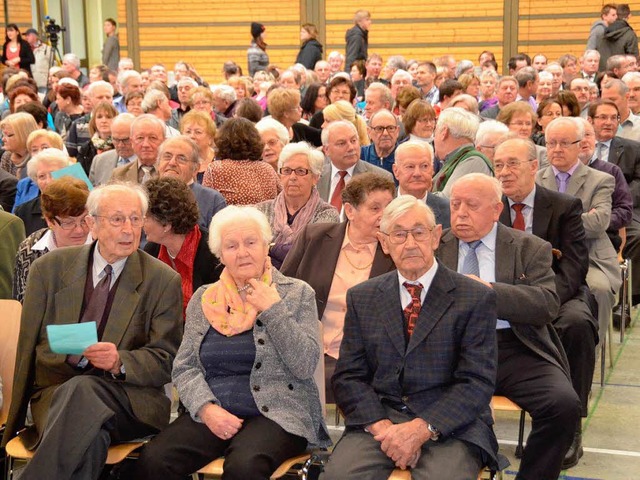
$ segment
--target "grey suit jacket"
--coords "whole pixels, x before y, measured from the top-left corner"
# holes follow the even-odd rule
[[[569,376],[569,368],[564,350],[551,322],[556,318],[559,307],[559,300],[555,290],[555,275],[552,269],[551,244],[537,237],[499,224],[496,239],[495,262],[496,266],[495,281],[492,286],[497,295],[497,317],[510,322],[513,332],[525,346],[548,361],[560,367]],[[442,235],[440,246],[436,252],[437,258],[447,267],[457,271],[458,267],[458,248],[459,242],[450,229]]]
[[[327,157],[324,164],[322,173],[318,182],[317,187],[320,196],[324,201],[329,202],[330,200],[329,196],[331,188],[331,163]],[[389,172],[381,168],[363,161],[364,160],[358,160],[353,171],[353,177],[361,173],[372,172],[380,175],[393,181],[393,175]]]
[[[254,400],[264,416],[274,421],[288,432],[306,438],[311,446],[326,447],[331,444],[324,420],[317,387],[313,377],[320,355],[321,347],[313,291],[305,282],[286,277],[272,268],[272,279],[282,300],[258,315],[253,330],[253,334],[257,349],[256,360],[261,365],[251,370],[250,381],[252,385],[259,385],[260,389],[251,389]],[[194,420],[201,422],[198,413],[201,407],[208,403],[220,404],[208,384],[205,371],[200,359],[200,347],[205,336],[211,327],[202,310],[201,299],[208,285],[204,285],[195,292],[187,308],[184,336],[174,363],[172,377],[182,401]]]
[[[588,167],[579,162],[578,166],[568,181],[566,193],[582,200],[583,210],[582,219],[584,225],[589,253],[590,268],[597,268],[605,274],[611,285],[612,292],[616,293],[621,285],[621,277],[616,252],[606,233],[610,221],[612,200],[612,196],[615,186],[615,180],[613,176]],[[541,185],[554,191],[558,191],[555,175],[551,166],[538,172],[536,176],[536,182]],[[591,213],[591,209],[596,211]]]
[[[119,156],[115,149],[112,149],[95,156],[91,165],[89,175],[89,179],[95,187],[109,182],[114,171],[116,169]]]
[[[115,344],[126,371],[126,379],[120,382],[130,401],[133,413],[143,422],[160,430],[169,423],[170,402],[163,392],[163,386],[170,381],[171,366],[180,342],[182,330],[182,297],[180,276],[164,263],[139,250],[129,256],[120,276],[111,311],[101,340]],[[49,348],[46,332],[46,325],[78,323],[80,317],[89,259],[95,244],[59,249],[49,252],[34,262],[31,266],[22,314],[12,400],[5,434],[2,441],[3,447],[24,426],[27,407],[30,401],[36,431],[29,429],[25,432],[24,439],[28,447],[37,444],[46,423],[50,402],[58,386],[79,374],[105,375],[104,371],[93,368],[81,373],[65,362],[66,355],[52,353]]]

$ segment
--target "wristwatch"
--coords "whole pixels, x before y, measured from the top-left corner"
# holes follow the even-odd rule
[[[429,423],[428,425],[428,429],[431,433],[431,438],[429,438],[433,441],[438,441],[440,436],[440,434],[439,430]]]

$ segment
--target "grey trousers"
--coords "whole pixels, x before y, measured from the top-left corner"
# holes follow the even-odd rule
[[[373,436],[363,430],[347,430],[336,445],[325,467],[324,473],[320,475],[320,480],[377,480],[386,479],[395,467],[394,462],[381,450],[379,442],[375,440]],[[416,467],[411,470],[411,479],[416,480],[432,480],[436,479],[459,480],[475,479],[483,466],[480,449],[456,439],[449,438],[443,441],[436,442],[428,441],[422,446],[422,454]],[[390,420],[396,424],[412,420],[409,416],[388,408],[387,413]]]
[[[129,400],[124,390],[117,382],[94,376],[82,375],[73,378],[60,386],[53,396],[48,415],[48,419],[40,444],[20,476],[20,480],[40,480],[46,478],[61,480],[85,480],[98,479],[106,462],[108,448],[111,443],[129,440],[146,436],[157,432],[157,430],[137,420],[133,414]]]

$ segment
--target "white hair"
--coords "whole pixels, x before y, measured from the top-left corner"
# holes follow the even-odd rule
[[[267,217],[255,207],[251,206],[245,206],[229,205],[215,214],[212,219],[209,230],[209,234],[208,245],[213,254],[220,259],[221,257],[221,247],[223,230],[230,225],[245,225],[250,222],[254,222],[258,228],[264,244],[267,245],[271,242],[272,236],[272,232]]]
[[[278,159],[278,169],[282,168],[289,159],[296,155],[303,155],[307,157],[309,168],[313,174],[318,176],[322,173],[322,169],[324,164],[324,155],[319,151],[306,142],[299,142],[297,143],[290,143],[283,148]]]
[[[108,82],[101,80],[99,80],[92,83],[90,83],[87,89],[87,92],[90,97],[92,97],[95,90],[100,87],[104,87],[108,89],[113,96],[114,92],[114,89],[112,85]]]
[[[473,142],[480,124],[479,118],[475,115],[459,107],[452,107],[443,110],[440,114],[436,129],[439,132],[442,128],[447,127],[451,135],[457,139],[463,138]]]
[[[474,172],[475,173],[470,173],[456,179],[452,184],[452,190],[459,183],[477,181],[483,182],[491,187],[494,199],[497,203],[502,201],[502,189],[500,181],[497,179],[484,173]]]
[[[578,140],[582,140],[584,136],[584,127],[582,123],[575,121],[575,118],[571,117],[559,117],[552,120],[547,126],[545,133],[545,139],[547,139],[548,134],[551,130],[561,126],[570,126],[576,130],[577,138]]]
[[[80,60],[78,56],[72,53],[68,53],[63,56],[63,62],[67,62],[73,65],[78,69],[79,69],[80,65]]]
[[[479,106],[476,98],[468,94],[462,93],[455,96],[450,102],[450,107],[455,107],[457,103],[463,103],[469,108],[465,109],[476,115],[480,114],[479,113]]]
[[[385,208],[380,223],[380,231],[384,233],[389,233],[389,228],[402,216],[414,209],[419,211],[424,214],[428,227],[433,228],[436,224],[435,215],[429,206],[422,200],[418,199],[411,195],[400,195],[389,203]]]
[[[157,109],[160,102],[168,100],[166,96],[162,91],[154,89],[149,89],[145,94],[141,106],[143,112],[148,113],[153,111]]]
[[[328,59],[336,58],[340,58],[343,62],[345,58],[344,55],[337,51],[333,51],[329,54]]]
[[[330,133],[335,129],[342,126],[348,126],[357,137],[358,135],[357,129],[354,124],[348,121],[342,120],[338,121],[330,122],[327,126],[322,129],[321,136],[321,140],[323,147],[329,144]]]
[[[131,136],[134,137],[134,132],[142,123],[151,124],[159,130],[160,134],[164,141],[165,135],[165,124],[160,119],[155,116],[151,114],[145,114],[135,117],[131,123]],[[115,118],[117,118],[121,115],[119,115]]]
[[[237,96],[236,92],[234,88],[228,85],[218,85],[211,88],[214,95],[218,95],[221,99],[230,104],[237,100]]]
[[[256,128],[261,135],[264,133],[274,131],[283,145],[287,145],[289,142],[289,133],[286,127],[281,123],[270,117],[266,117],[257,122],[255,125]]]
[[[99,186],[90,191],[87,201],[87,209],[89,214],[93,216],[97,216],[104,198],[110,196],[120,197],[124,195],[136,195],[140,202],[142,216],[145,216],[148,209],[148,197],[146,192],[141,185],[126,182],[120,183],[112,183]]]
[[[586,49],[582,56],[583,60],[587,55],[592,54],[596,54],[597,58],[600,59],[601,57],[601,55],[599,51],[591,49],[587,50]]]
[[[78,88],[80,88],[78,82],[72,78],[68,77],[63,77],[65,78],[60,79],[58,83],[58,85],[68,84],[74,86]]]
[[[47,165],[58,164],[60,169],[66,167],[72,164],[68,154],[56,148],[48,148],[41,151],[32,158],[27,164],[27,175],[35,182],[37,179],[37,173],[38,169],[42,164]]]
[[[134,70],[125,70],[120,73],[117,78],[117,82],[122,86],[126,86],[132,78],[137,78],[138,80],[142,80],[140,73]]]
[[[549,72],[545,70],[539,72],[538,75],[539,80],[553,80],[553,75]]]
[[[626,84],[631,81],[635,80],[640,81],[640,72],[634,71],[629,71],[623,76],[621,80]]]
[[[500,134],[504,135],[508,134],[510,130],[504,123],[494,120],[487,120],[480,123],[475,138],[475,145],[481,145],[484,141],[487,135],[492,134]]]
[[[393,75],[391,79],[391,84],[392,84],[398,79],[402,77],[409,80],[410,82],[412,81],[412,77],[410,73],[404,70],[400,69],[398,69]]]
[[[421,155],[428,156],[431,163],[433,164],[434,154],[433,148],[430,143],[421,141],[410,140],[402,143],[397,147],[395,154],[395,163],[397,164],[403,160],[397,158],[400,156],[406,151],[418,150]]]
[[[194,87],[198,87],[198,83],[192,78],[188,76],[184,77],[182,77],[177,83],[178,87],[179,86],[183,84],[190,84]]]

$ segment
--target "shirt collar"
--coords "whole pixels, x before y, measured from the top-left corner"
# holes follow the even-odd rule
[[[397,197],[399,197],[402,195],[412,195],[403,191],[399,185],[397,193]],[[428,190],[427,190],[422,198],[418,200],[422,200],[424,202],[426,202],[428,194]]]
[[[397,271],[400,287],[406,282],[410,284],[421,284],[424,292],[428,292],[428,291],[437,271],[438,263],[434,257],[432,266],[422,275],[418,279],[414,280],[409,280],[401,274],[399,270]]]
[[[573,175],[575,171],[578,167],[580,163],[581,163],[579,159],[578,159],[575,164],[574,166],[573,166],[568,170],[564,173],[568,173],[571,177]],[[554,176],[557,176],[559,172],[560,174],[561,172],[556,167],[552,165],[552,169],[554,173]]]
[[[365,244],[356,245],[350,241],[349,234],[349,225],[347,222],[347,228],[346,226],[344,238],[342,245],[341,250],[345,250],[345,247],[349,247],[356,250],[364,246],[368,249],[371,255],[374,255],[377,247],[378,242],[377,241]]]
[[[334,178],[341,170],[339,169],[331,162],[331,178]],[[345,170],[348,174],[349,177],[352,177],[356,164],[352,165],[354,166],[348,168]]]
[[[529,194],[520,202],[516,202],[510,198],[507,197],[509,205],[509,207],[517,203],[521,203],[528,207],[533,208],[534,204],[534,200],[536,191],[536,187],[534,183],[533,188]]]
[[[486,235],[480,239],[481,243],[491,251],[495,253],[495,249],[497,234],[497,222],[495,222],[492,228]],[[467,242],[461,241],[460,240],[459,244],[465,251],[470,248]]]
[[[108,263],[100,253],[99,250],[99,242],[96,242],[96,247],[94,248],[93,267],[93,273],[94,277],[102,278],[103,271]],[[113,278],[117,278],[123,270],[128,257],[117,261],[111,265],[113,269]]]

